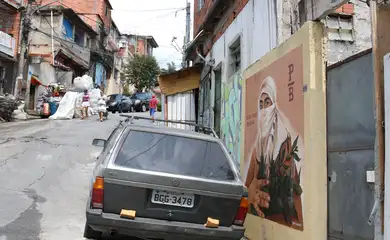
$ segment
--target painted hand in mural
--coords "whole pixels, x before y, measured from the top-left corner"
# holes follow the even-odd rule
[[[269,184],[269,180],[263,179],[253,179],[253,180],[250,185],[248,191],[248,199],[251,206],[253,206],[254,210],[256,211],[258,216],[265,217],[264,213],[259,209],[264,208],[269,208],[269,204],[271,199],[269,194],[261,190],[263,187]]]

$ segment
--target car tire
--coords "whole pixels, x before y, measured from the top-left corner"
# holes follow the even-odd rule
[[[117,112],[114,110],[111,112],[114,114]]]
[[[122,106],[118,106],[118,111],[119,113],[123,113],[122,108]]]
[[[85,224],[84,234],[84,238],[88,239],[99,240],[101,238],[102,234],[101,232],[95,231],[88,225],[88,223]]]
[[[130,112],[135,112],[134,106],[131,106],[130,108]]]
[[[141,109],[142,112],[146,112],[147,109],[145,104],[142,104]]]

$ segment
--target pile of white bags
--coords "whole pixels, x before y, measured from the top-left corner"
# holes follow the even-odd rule
[[[85,90],[86,89],[90,90],[91,89],[94,87],[93,82],[93,81],[92,77],[88,76],[89,75],[85,75],[81,77],[76,77],[74,80],[74,91],[80,91],[80,92]]]
[[[25,120],[27,119],[27,115],[24,110],[25,105],[24,100],[18,107],[17,109],[13,111],[12,116],[14,119],[19,120]]]
[[[62,99],[59,104],[59,106],[55,114],[49,117],[50,119],[57,120],[69,120],[73,118],[75,112],[76,100],[80,93],[74,92],[67,92]]]
[[[79,93],[77,97],[75,102],[75,106],[74,117],[77,118],[81,118],[82,116],[81,112],[82,110],[82,98],[84,94],[83,93]]]
[[[93,90],[89,91],[90,101],[89,113],[90,115],[94,115],[98,114],[98,103],[99,99],[102,95],[102,91],[99,89],[91,89]]]
[[[82,99],[84,94],[84,90],[87,89],[89,92],[90,100],[89,115],[94,115],[98,114],[98,102],[103,92],[99,89],[93,89],[93,79],[87,75],[83,75],[85,76],[74,78],[74,86],[71,91],[67,92],[59,104],[59,106],[55,114],[50,117],[50,119],[59,120],[72,119],[73,117],[78,118],[82,118]]]

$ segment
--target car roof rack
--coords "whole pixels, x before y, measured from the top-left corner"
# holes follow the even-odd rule
[[[208,135],[212,135],[217,138],[219,138],[217,134],[213,128],[194,123],[193,121],[183,120],[172,120],[158,119],[154,119],[155,122],[160,122],[178,124],[191,126],[195,128],[195,132],[198,132],[203,133]],[[146,120],[153,121],[153,119],[151,118],[132,115],[120,114],[121,117],[125,117],[128,118],[124,121],[131,124],[135,123],[132,121],[134,120]]]

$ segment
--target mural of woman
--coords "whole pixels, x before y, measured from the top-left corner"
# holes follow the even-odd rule
[[[245,183],[248,189],[248,193],[250,205],[250,213],[270,220],[296,229],[303,230],[302,194],[303,192],[301,185],[302,168],[303,142],[290,126],[289,121],[280,110],[277,103],[277,90],[274,79],[270,76],[265,79],[261,85],[258,103],[258,130],[257,139],[254,144],[249,164],[245,165],[247,175]]]

